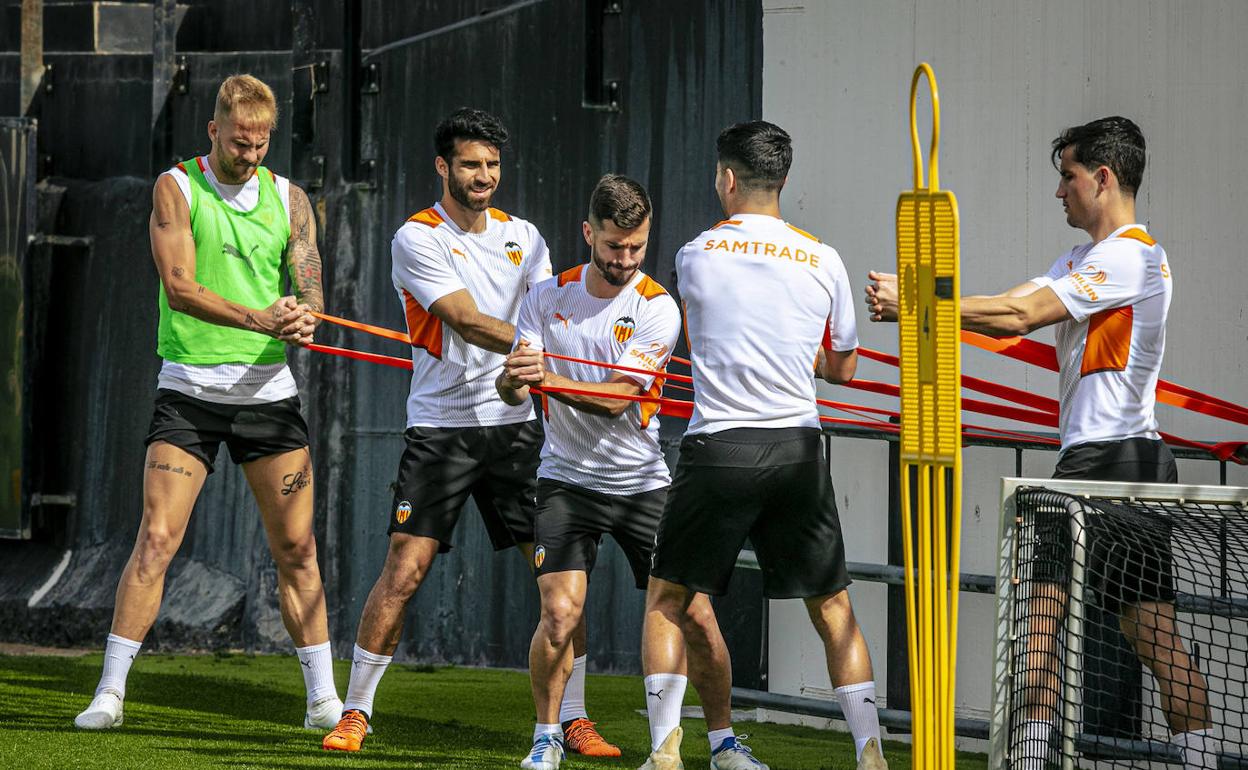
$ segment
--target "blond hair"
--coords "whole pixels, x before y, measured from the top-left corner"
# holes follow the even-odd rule
[[[236,124],[268,126],[271,130],[277,126],[277,105],[273,91],[266,83],[249,74],[239,74],[227,77],[222,83],[218,92],[213,119],[218,122],[230,117]]]

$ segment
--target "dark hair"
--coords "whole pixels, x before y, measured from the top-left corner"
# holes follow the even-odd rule
[[[1096,120],[1081,126],[1067,128],[1053,141],[1051,159],[1054,166],[1060,168],[1061,155],[1067,147],[1074,147],[1073,159],[1089,170],[1093,170],[1102,165],[1107,167],[1116,175],[1120,188],[1133,197],[1141,185],[1145,166],[1145,140],[1139,127],[1131,120],[1117,115]]]
[[[644,187],[633,179],[621,175],[606,174],[597,183],[591,195],[589,203],[589,219],[595,228],[600,227],[608,219],[621,229],[632,229],[641,225],[652,213],[651,201]]]
[[[743,188],[747,191],[780,191],[792,163],[792,146],[790,136],[782,128],[762,120],[739,123],[728,127],[721,132],[716,143],[719,162],[733,170]]]
[[[449,164],[454,156],[455,143],[458,139],[483,141],[492,144],[501,151],[509,140],[509,134],[499,119],[491,114],[481,110],[464,107],[454,111],[439,123],[435,131],[435,144],[437,155],[441,157]]]

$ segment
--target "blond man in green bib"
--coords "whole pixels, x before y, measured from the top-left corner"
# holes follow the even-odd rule
[[[311,207],[304,191],[262,165],[278,115],[273,90],[251,75],[235,75],[222,82],[209,128],[210,153],[181,162],[156,181],[150,227],[152,251],[160,279],[158,353],[163,359],[144,466],[142,518],[134,548],[118,584],[112,628],[107,641],[102,675],[91,704],[74,721],[80,729],[107,729],[122,725],[127,673],[160,608],[166,571],[184,536],[196,500],[224,442],[233,461],[241,466],[258,504],[277,572],[282,620],[296,647],[307,690],[304,728],[333,728],[342,710],[333,680],[325,601],[313,532],[313,490],[307,426],[301,414],[297,386],[285,361],[286,346],[310,343],[316,324],[309,311],[322,311],[321,265]]]

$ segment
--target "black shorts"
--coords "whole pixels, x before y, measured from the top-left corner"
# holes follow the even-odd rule
[[[725,594],[739,553],[747,537],[752,543],[763,574],[765,595],[771,598],[803,598],[838,593],[850,584],[833,488],[824,459],[820,431],[812,428],[737,428],[710,434],[691,434],[682,441],[675,476],[659,528],[651,575],[713,596]]]
[[[592,573],[603,535],[610,534],[625,554],[633,573],[637,587],[643,590],[647,584],[656,533],[666,500],[668,487],[630,495],[605,494],[542,477],[538,482],[534,568],[537,575],[576,570]]]
[[[197,399],[169,389],[158,389],[151,423],[145,441],[145,446],[161,440],[196,455],[212,473],[220,444],[224,440],[233,463],[241,464],[269,456],[303,448],[309,446],[308,429],[300,410],[300,400],[297,396],[270,403],[247,405],[221,404]]]
[[[1116,613],[1121,603],[1136,604],[1142,601],[1174,602],[1175,596],[1171,544],[1171,523],[1164,518],[1098,501],[1086,515],[1088,556],[1084,582],[1103,597],[1105,608]],[[1069,448],[1061,454],[1053,478],[1146,483],[1178,483],[1177,467],[1171,451],[1161,440],[1133,438],[1118,441],[1085,443]],[[1039,581],[1069,584],[1069,566],[1073,562],[1071,521],[1063,514],[1043,517],[1036,524],[1037,543],[1032,577]]]
[[[400,461],[388,532],[430,537],[440,542],[439,553],[450,551],[453,531],[470,494],[479,509],[495,551],[533,541],[533,520],[535,516],[536,474],[544,435],[537,419],[508,425],[458,428],[410,427],[405,431],[406,447]]]

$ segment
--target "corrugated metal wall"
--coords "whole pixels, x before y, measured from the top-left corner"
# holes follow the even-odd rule
[[[152,177],[170,161],[203,151],[216,84],[230,72],[251,71],[277,90],[283,114],[266,164],[306,186],[318,211],[330,312],[397,328],[403,319],[389,280],[389,238],[402,220],[441,194],[433,166],[432,129],[441,116],[461,105],[481,106],[502,116],[515,138],[506,151],[498,206],[536,223],[550,244],[556,269],[585,259],[578,228],[592,184],[605,171],[628,173],[649,186],[658,211],[646,269],[667,283],[679,245],[721,215],[712,190],[715,135],[727,123],[758,116],[761,107],[761,9],[758,0],[618,3],[622,12],[602,14],[607,4],[566,0],[515,3],[484,17],[485,3],[298,0],[264,12],[264,33],[224,23],[232,4],[193,3],[177,36],[177,60],[186,72],[151,126],[152,55],[50,54],[55,86],[38,101],[42,162],[54,177],[42,196],[56,234],[95,236],[92,249],[59,249],[43,262],[35,286],[44,354],[35,365],[38,459],[34,476],[44,492],[75,492],[79,501],[72,513],[48,514],[51,534],[75,552],[68,572],[36,608],[25,607],[31,580],[9,579],[8,570],[50,571],[56,551],[0,542],[0,616],[18,619],[3,634],[94,644],[104,635],[113,586],[139,521],[141,456],[158,362],[154,354],[156,280],[146,236]],[[391,483],[402,447],[406,372],[302,353],[292,356],[311,426],[317,478],[317,531],[330,603],[332,636],[341,652],[350,650],[360,609],[384,558]],[[275,574],[252,499],[239,472],[223,461],[205,488],[188,534],[154,641],[173,645],[228,643],[263,649],[287,649],[274,594]],[[474,511],[468,511],[451,554],[442,558],[411,607],[401,656],[523,667],[536,613],[536,590],[519,556],[493,557]],[[599,564],[591,591],[591,659],[601,669],[636,670],[642,599],[614,548]],[[722,608],[757,675],[762,604],[747,576],[745,594]],[[619,111],[583,107],[587,65],[619,83]],[[400,346],[325,328],[320,341],[404,354]],[[92,620],[49,635],[46,619],[59,613]],[[195,628],[195,601],[217,628],[214,636]],[[17,72],[16,53],[0,53],[0,73]],[[371,55],[383,46],[416,34],[425,38]],[[587,28],[600,34],[602,45],[586,48]]]

